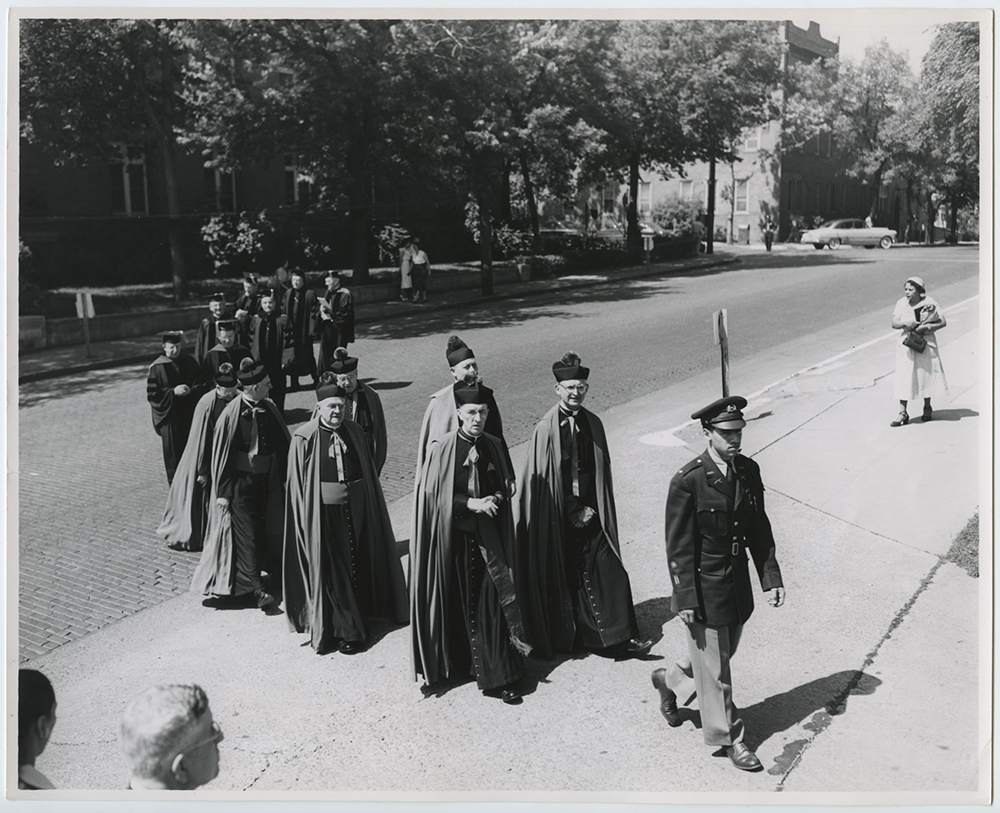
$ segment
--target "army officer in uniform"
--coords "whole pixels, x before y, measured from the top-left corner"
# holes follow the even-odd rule
[[[661,711],[672,728],[682,724],[677,707],[678,697],[686,705],[698,695],[705,744],[723,749],[736,768],[752,772],[762,768],[759,758],[743,744],[744,725],[733,703],[730,658],[735,654],[744,626],[754,607],[747,555],[748,549],[771,606],[782,606],[785,595],[772,530],[764,508],[764,491],[757,463],[740,454],[746,399],[736,396],[721,399],[694,413],[692,418],[700,421],[709,446],[704,453],[683,467],[671,480],[666,506],[665,538],[672,589],[671,608],[686,624],[688,652],[668,669],[656,669],[651,678],[661,697]]]

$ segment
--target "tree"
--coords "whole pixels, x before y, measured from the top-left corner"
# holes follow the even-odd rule
[[[28,19],[21,21],[20,84],[21,137],[50,151],[58,163],[84,163],[91,160],[118,160],[125,145],[155,143],[160,155],[166,196],[171,267],[175,299],[186,299],[188,281],[181,234],[181,210],[176,166],[177,132],[183,127],[187,111],[180,92],[187,78],[185,67],[186,43],[199,23],[195,21],[144,19]]]
[[[950,238],[957,241],[957,221],[959,208],[979,203],[979,138],[980,122],[979,111],[980,37],[979,24],[974,22],[957,22],[940,25],[923,60],[920,81],[926,101],[937,152],[944,169],[942,181],[945,197],[951,206]]]
[[[585,91],[581,112],[586,121],[602,133],[601,140],[604,149],[584,167],[587,178],[604,173],[620,179],[624,170],[628,185],[626,247],[630,260],[639,261],[643,253],[637,206],[640,172],[679,170],[696,153],[685,133],[678,105],[685,75],[681,65],[672,55],[683,46],[683,34],[678,23],[645,19],[640,21],[590,22],[581,28],[581,58],[579,77]]]
[[[700,160],[709,162],[708,212],[706,220],[708,253],[713,253],[715,201],[715,170],[717,161],[732,162],[737,158],[735,145],[745,131],[778,117],[779,111],[775,96],[780,85],[782,46],[776,23],[768,21],[708,21],[695,20],[679,23],[681,34],[673,57],[685,66],[685,75],[680,87],[681,96],[679,106],[687,139],[691,142],[693,154]]]

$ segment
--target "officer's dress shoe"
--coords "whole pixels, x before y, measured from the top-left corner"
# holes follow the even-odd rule
[[[654,686],[659,692],[661,699],[660,709],[663,716],[671,727],[677,727],[682,724],[682,720],[680,716],[676,702],[676,694],[666,685],[666,670],[661,668],[653,671],[651,678]]]
[[[761,770],[763,766],[755,754],[741,742],[732,745],[723,747],[724,752],[729,758],[734,766],[741,770],[751,772]]]

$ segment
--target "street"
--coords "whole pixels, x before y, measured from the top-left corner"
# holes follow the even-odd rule
[[[768,778],[750,779],[719,763],[686,724],[675,764],[697,766],[675,774],[652,743],[680,737],[662,726],[647,675],[655,663],[616,663],[593,657],[533,666],[534,689],[517,711],[486,704],[475,720],[466,712],[484,702],[469,685],[427,701],[405,675],[406,630],[382,628],[371,651],[356,659],[315,658],[285,631],[285,621],[250,612],[212,613],[186,592],[198,554],[171,552],[155,534],[167,489],[158,437],[153,433],[144,394],[145,367],[123,368],[21,385],[19,414],[19,655],[38,668],[70,672],[76,650],[92,633],[119,621],[80,662],[87,679],[118,649],[141,652],[139,614],[164,619],[181,606],[193,625],[164,630],[155,664],[125,654],[107,689],[148,682],[170,671],[171,653],[226,644],[250,632],[265,653],[285,652],[281,666],[264,653],[259,664],[283,699],[257,706],[242,674],[224,695],[226,663],[205,657],[204,673],[176,677],[203,681],[215,705],[258,720],[236,736],[237,723],[219,712],[236,753],[211,789],[546,790],[971,790],[975,777],[926,772],[916,788],[908,771],[889,777],[828,754],[825,767],[805,764],[802,753],[836,718],[891,678],[856,670],[887,641],[886,631],[925,578],[932,586],[950,581],[976,605],[970,577],[940,559],[978,502],[978,494],[957,494],[938,513],[939,525],[900,519],[908,504],[878,506],[819,493],[831,479],[848,495],[843,439],[875,454],[898,405],[876,383],[892,370],[889,318],[907,275],[920,274],[943,309],[966,302],[941,337],[945,344],[977,330],[978,249],[956,248],[745,255],[737,266],[517,299],[456,313],[431,313],[363,327],[350,351],[360,359],[359,376],[378,390],[385,406],[391,447],[382,481],[398,538],[406,539],[416,440],[427,396],[448,382],[445,339],[456,332],[473,348],[503,413],[505,434],[518,464],[534,424],[553,402],[551,363],[571,349],[592,369],[587,406],[609,426],[625,562],[631,574],[641,630],[657,639],[657,659],[675,657],[680,640],[671,612],[662,539],[662,503],[670,473],[701,447],[697,431],[678,429],[675,446],[656,440],[663,431],[685,424],[692,410],[719,396],[718,357],[709,320],[714,309],[729,309],[731,391],[748,395],[842,352],[863,347],[857,358],[836,364],[822,385],[796,384],[794,408],[769,425],[767,406],[759,407],[746,430],[748,452],[761,463],[783,567],[789,571],[789,607],[775,613],[760,600],[740,660],[739,691],[756,701],[744,711]],[[791,432],[816,415],[835,414],[849,396],[864,403],[864,420],[832,434],[799,435],[791,469],[787,455],[768,461]],[[515,753],[482,743],[474,764],[463,764],[465,741],[517,718],[520,735],[537,747]],[[68,776],[89,728],[60,703],[60,720],[51,749]],[[923,452],[976,461],[976,411],[966,407],[956,425],[965,445],[951,450],[944,420]],[[290,741],[281,716],[313,702],[318,691],[332,702],[316,710],[323,739]],[[955,398],[974,398],[975,352],[953,359],[946,344],[943,355]],[[965,753],[975,732],[976,709],[957,710],[955,740],[937,746]],[[116,788],[114,764],[89,775],[77,767],[73,787]],[[289,426],[306,421],[315,398],[308,391],[287,397]],[[92,732],[113,763],[113,731]],[[609,698],[596,689],[606,683],[620,690]],[[125,698],[110,695],[102,715]],[[900,655],[901,679],[914,679]],[[939,459],[915,456],[915,467]],[[917,541],[935,532],[935,546]]]

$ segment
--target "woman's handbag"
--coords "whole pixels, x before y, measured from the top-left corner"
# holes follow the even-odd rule
[[[923,352],[927,344],[926,340],[923,336],[912,331],[908,331],[903,335],[902,344],[907,347],[918,353]]]

